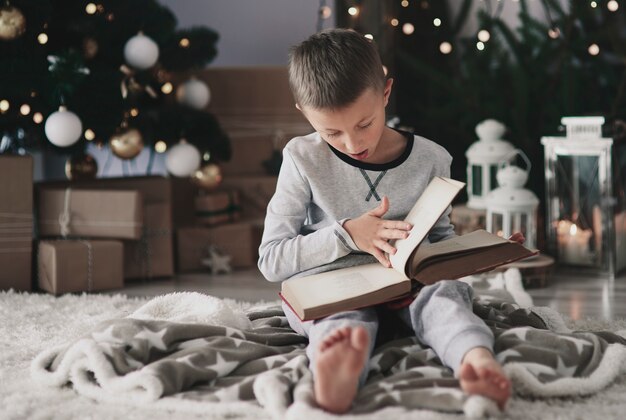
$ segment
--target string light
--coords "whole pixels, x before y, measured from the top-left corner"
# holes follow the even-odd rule
[[[384,75],[387,76],[388,74],[388,68],[384,65],[382,66]]]
[[[484,43],[485,42],[489,41],[490,37],[490,33],[486,30],[482,29],[484,30],[479,31],[477,36],[479,40],[480,41]]]
[[[414,32],[415,28],[413,24],[409,23],[405,23],[404,25],[403,23],[402,29],[403,33],[407,35],[411,35]]]
[[[398,19],[394,18],[390,20],[390,22],[392,26],[396,27],[400,24],[399,23]]]
[[[482,42],[480,41],[476,43],[476,48],[481,51],[485,49],[485,44]]]
[[[447,54],[451,53],[452,49],[452,44],[446,41],[445,41],[441,43],[439,47],[441,53],[443,54]]]
[[[30,106],[27,104],[22,104],[20,108],[20,113],[25,116],[29,114],[31,110]]]
[[[332,9],[328,6],[323,6],[320,11],[322,19],[329,19],[332,14]]]
[[[85,130],[84,135],[85,139],[89,141],[90,141],[94,140],[96,136],[94,131],[88,128],[88,129]]]
[[[368,33],[369,34],[365,34],[364,37],[370,40],[373,40],[374,39],[373,35]]]
[[[160,140],[156,142],[154,147],[156,152],[159,153],[164,153],[167,149],[167,145],[164,141]]]
[[[88,3],[85,8],[86,13],[91,15],[95,14],[97,10],[97,6],[93,3]]]
[[[548,32],[549,37],[553,39],[557,39],[560,35],[560,30],[557,28],[551,28]]]
[[[37,124],[41,124],[39,123],[43,122],[43,115],[39,112],[37,112],[33,114],[33,121]]]
[[[592,8],[596,8],[597,6],[597,2],[593,1],[590,3],[590,5]]]
[[[359,11],[360,10],[356,7],[351,7],[348,9],[348,13],[352,16],[354,16],[358,15]]]
[[[403,8],[404,6],[405,8],[409,6],[409,4],[408,0],[402,0],[401,4]]]
[[[47,34],[42,32],[42,33],[39,34],[37,38],[38,42],[42,45],[46,44],[48,42],[48,38]]]
[[[130,115],[133,117],[134,117],[138,116],[139,112],[140,111],[136,108],[132,108],[130,111]]]
[[[2,100],[0,100],[0,112],[4,113],[5,112],[9,110],[10,106],[10,104],[8,100],[4,99]]]
[[[162,85],[161,90],[164,94],[169,94],[173,91],[173,87],[172,83],[168,82],[166,82],[166,83]]]
[[[436,18],[433,20],[433,24],[436,28],[437,27],[441,26],[442,21],[440,20],[442,19]]]
[[[183,48],[188,48],[190,45],[190,40],[187,38],[181,38],[179,42],[179,45]]]
[[[598,45],[594,43],[589,46],[588,51],[590,55],[595,56],[599,54],[600,50],[600,49]]]
[[[208,151],[203,154],[203,161],[207,161],[208,162],[210,160],[211,156],[209,152]]]
[[[607,7],[609,11],[614,12],[618,10],[619,8],[619,3],[615,0],[611,0],[607,3]]]

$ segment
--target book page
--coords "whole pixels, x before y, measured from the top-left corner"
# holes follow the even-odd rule
[[[434,257],[439,257],[444,255],[457,254],[491,246],[504,244],[510,241],[488,232],[484,230],[478,230],[473,232],[435,243],[425,245],[418,247],[411,259],[411,266],[418,267],[422,261]],[[412,269],[411,273],[415,272]]]
[[[387,268],[378,263],[373,263],[359,266],[336,270],[304,277],[287,280],[282,283],[282,293],[291,304],[296,303],[303,308],[313,307],[353,298],[405,281],[409,281],[406,276],[391,268]]]
[[[413,228],[407,238],[397,240],[391,244],[397,248],[397,252],[389,257],[393,268],[405,274],[407,262],[413,252],[423,240],[434,225],[445,211],[459,191],[465,186],[465,183],[448,178],[442,177],[435,177],[431,181],[409,213],[404,220],[412,224]]]

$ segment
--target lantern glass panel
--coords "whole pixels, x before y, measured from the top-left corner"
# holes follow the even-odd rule
[[[498,165],[490,165],[490,187],[493,191],[498,185],[497,179]]]
[[[558,155],[554,165],[557,173],[556,195],[553,199],[552,208],[553,213],[557,218],[556,227],[558,255],[562,262],[573,265],[600,267],[602,260],[602,228],[604,221],[602,220],[601,201],[602,194],[599,176],[599,156],[571,155]]]
[[[482,196],[482,167],[479,165],[472,165],[472,195],[478,196]]]

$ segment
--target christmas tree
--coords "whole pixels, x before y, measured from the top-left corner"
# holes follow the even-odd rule
[[[445,146],[455,158],[451,174],[459,179],[465,179],[465,151],[476,140],[475,125],[488,118],[500,119],[508,128],[507,139],[526,152],[533,162],[542,162],[544,153],[539,138],[558,132],[561,117],[571,115],[604,115],[608,120],[606,136],[617,137],[626,113],[626,74],[624,64],[626,57],[625,6],[617,1],[569,1],[565,8],[558,0],[528,1],[464,0],[454,15],[450,10],[452,3],[444,1],[414,0],[376,2],[364,0],[350,4],[361,9],[355,14],[350,13],[347,2],[340,2],[341,26],[352,27],[364,33],[372,33],[378,44],[395,83],[396,99],[395,108],[402,124],[413,127],[417,133],[433,139]],[[472,36],[459,36],[460,32],[472,14],[473,4],[478,4],[477,19],[479,27]],[[363,21],[366,8],[381,8],[380,2],[386,4],[387,14],[377,21]],[[519,26],[514,28],[503,19],[502,12],[505,7],[518,7]],[[543,172],[531,171],[530,187],[541,195],[543,188]],[[394,27],[393,36],[380,40],[376,35]],[[543,17],[537,19],[530,9],[542,11]]]
[[[213,116],[205,110],[211,94],[204,82],[186,76],[204,67],[215,57],[218,35],[211,29],[199,27],[179,29],[171,11],[152,0],[103,0],[96,2],[72,0],[3,0],[0,5],[0,133],[3,139],[0,152],[20,152],[48,148],[76,155],[83,153],[90,142],[109,148],[118,158],[131,159],[145,147],[149,147],[153,158],[156,149],[161,152],[183,139],[196,147],[205,160],[221,161],[230,159],[230,147],[228,139]]]

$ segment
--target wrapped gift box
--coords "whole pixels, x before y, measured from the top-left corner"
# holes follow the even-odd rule
[[[258,248],[261,242],[262,226],[259,222],[242,222],[211,227],[192,227],[177,229],[177,240],[178,272],[208,270],[202,264],[202,260],[208,256],[207,249],[209,245],[214,245],[222,254],[231,256],[231,268],[246,268],[256,266],[258,259]]]
[[[226,223],[236,222],[240,219],[241,209],[239,202],[239,196],[236,190],[228,191],[216,191],[196,196],[195,201],[195,214],[197,223],[202,225],[211,226]]]
[[[129,241],[124,241],[124,278],[146,278],[170,276],[174,275],[173,249],[171,223],[171,207],[168,203],[145,204],[144,213],[144,231],[140,240],[135,242]]]
[[[127,260],[124,264],[124,277],[128,279],[135,278],[141,278],[164,277],[173,275],[174,269],[172,214],[172,183],[170,179],[159,176],[140,176],[142,177],[99,178],[94,180],[68,181],[57,181],[39,184],[43,187],[64,187],[69,185],[77,187],[102,190],[135,190],[142,194],[143,202],[143,225],[142,234],[138,241],[124,241],[124,254]],[[190,208],[193,213],[193,201],[191,201]]]
[[[52,241],[40,241],[38,249],[38,287],[55,295],[72,292],[90,291],[123,288],[123,246],[120,241],[102,240],[54,240]]]
[[[230,176],[223,179],[222,184],[222,188],[234,190],[238,192],[241,205],[242,219],[249,220],[264,219],[267,210],[267,206],[276,189],[277,177],[273,176]]]
[[[40,236],[57,236],[103,238],[124,239],[139,239],[142,235],[143,213],[142,198],[140,193],[136,191],[98,190],[68,188],[64,189],[48,188],[43,188],[38,191],[37,203],[38,213],[37,219],[38,225],[38,232]],[[64,231],[64,217],[67,229]]]
[[[12,288],[21,291],[31,291],[31,278],[33,222],[33,162],[31,156],[15,156],[1,155],[0,161],[0,290]]]

